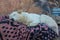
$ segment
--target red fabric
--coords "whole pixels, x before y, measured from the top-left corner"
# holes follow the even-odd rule
[[[52,40],[52,39],[57,37],[57,35],[54,31],[49,28],[48,27],[47,25],[43,25],[39,24],[36,26],[32,27],[28,27],[25,25],[21,23],[20,23],[8,18],[8,17],[5,16],[5,18],[3,15],[2,19],[0,16],[0,32],[2,36],[1,36],[3,40]]]

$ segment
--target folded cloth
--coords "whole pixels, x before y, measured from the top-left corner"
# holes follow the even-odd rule
[[[0,39],[3,40],[52,40],[57,37],[57,34],[50,28],[45,24],[43,23],[41,23],[33,27],[31,26],[32,27],[27,27],[25,24],[17,22],[12,19],[8,19],[10,18],[7,16],[3,16],[1,17],[0,18],[0,36],[1,34]]]

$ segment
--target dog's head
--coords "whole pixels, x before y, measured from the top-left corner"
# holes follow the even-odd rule
[[[14,19],[15,21],[21,18],[21,15],[16,11],[12,12],[10,15],[9,13],[9,17],[10,19]]]
[[[16,11],[12,12],[10,15],[9,13],[9,18],[12,19],[16,20],[14,21],[22,22],[26,22],[25,12],[21,12]]]

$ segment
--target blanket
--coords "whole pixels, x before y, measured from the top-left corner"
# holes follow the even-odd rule
[[[50,28],[45,24],[43,23],[39,23],[38,25],[34,26],[29,26],[29,27],[26,25],[22,23],[14,21],[13,19],[9,19],[9,17],[7,16],[0,16],[0,39],[3,40],[53,40],[53,39],[58,37],[58,35]]]

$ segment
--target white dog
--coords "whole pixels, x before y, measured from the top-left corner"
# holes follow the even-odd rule
[[[43,14],[39,15],[34,13],[23,12],[19,13],[16,11],[14,12],[13,12],[9,15],[10,19],[12,18],[16,21],[21,22],[27,25],[28,26],[35,26],[39,24],[40,23],[45,23],[46,24],[51,28],[58,34],[58,26],[56,22],[54,21],[56,20],[54,20],[49,16]]]

